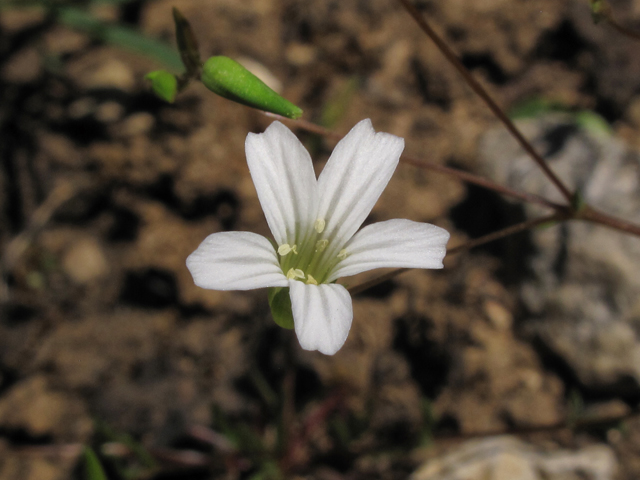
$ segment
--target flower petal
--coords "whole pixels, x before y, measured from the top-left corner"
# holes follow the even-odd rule
[[[193,276],[194,282],[199,287],[218,290],[247,290],[266,287],[288,287],[288,282],[279,265],[276,253],[269,240],[257,234],[246,232],[221,232],[209,235],[187,259],[187,267]]]
[[[356,232],[368,215],[392,176],[404,147],[404,139],[384,132],[375,133],[370,120],[366,119],[358,123],[336,146],[318,180],[318,192],[320,196],[318,217],[326,220],[326,237],[334,239],[332,243],[333,250],[338,250]],[[331,251],[326,254],[331,255],[337,252]]]
[[[442,261],[446,253],[446,245],[450,236],[447,231],[434,225],[403,219],[394,219],[369,225],[357,233],[345,247],[347,257],[337,265],[326,281],[330,282],[340,277],[354,275],[371,269],[393,267],[418,268],[443,268]]]
[[[311,159],[308,152],[292,132],[280,122],[275,121],[261,134],[248,134],[245,145],[248,166],[270,229],[278,245],[299,243],[303,240],[295,237],[297,230],[300,235],[308,233],[316,220],[317,206],[317,183]]]
[[[334,284],[308,285],[296,280],[290,280],[289,283],[291,300],[295,329],[301,347],[306,350],[317,350],[326,355],[333,355],[342,347],[348,335],[353,317],[353,312],[351,298],[348,292],[342,285]]]

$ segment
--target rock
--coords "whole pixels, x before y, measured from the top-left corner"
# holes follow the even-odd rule
[[[120,103],[112,101],[108,101],[101,104],[96,108],[95,115],[96,119],[101,122],[106,123],[111,123],[115,122],[119,120],[123,117],[125,110],[123,106]]]
[[[146,112],[138,112],[127,117],[119,128],[117,133],[124,137],[130,137],[147,134],[152,130],[155,125],[156,120],[152,115]]]
[[[604,445],[591,445],[576,451],[558,450],[551,452],[542,451],[512,436],[500,436],[465,442],[453,451],[438,457],[430,459],[411,476],[409,480],[473,480],[477,479],[490,480],[566,480],[574,479],[609,480],[614,478],[617,470],[617,462],[612,449]]]
[[[75,77],[82,88],[87,89],[107,89],[111,88],[131,92],[135,86],[136,82],[135,76],[129,65],[115,58],[101,59],[98,55],[94,58],[86,59],[84,63],[80,62],[69,67],[69,73]]]
[[[84,238],[77,241],[71,246],[64,256],[62,261],[62,265],[65,272],[73,281],[79,284],[86,284],[103,277],[109,272],[109,265],[104,252],[102,248],[94,238]]]
[[[0,27],[2,30],[4,35],[8,36],[29,28],[34,28],[40,23],[44,21],[45,13],[43,9],[27,8],[4,8],[0,17]]]
[[[70,459],[58,459],[42,458],[32,455],[17,455],[11,452],[7,452],[7,456],[3,458],[0,450],[0,478],[3,480],[65,480],[73,477],[73,473],[74,467],[77,462],[76,458]]]
[[[92,422],[83,405],[79,399],[68,394],[51,389],[46,378],[42,376],[33,376],[13,386],[0,400],[0,427],[4,430],[13,430],[22,429],[30,435],[37,437],[52,435],[62,440],[83,442],[88,440],[92,430]]]
[[[613,393],[640,392],[640,342],[636,333],[640,324],[640,239],[597,225],[584,222],[573,222],[550,228],[533,230],[530,235],[536,251],[530,261],[534,276],[523,283],[519,296],[529,312],[523,322],[526,332],[542,341],[543,345],[566,362],[585,386],[592,389],[609,389]],[[608,213],[635,223],[640,223],[640,154],[631,150],[620,141],[600,131],[579,127],[574,116],[553,114],[519,123],[522,131],[545,156],[551,167],[571,189],[579,189],[587,203]],[[480,157],[484,168],[496,181],[516,189],[536,193],[557,201],[561,200],[557,191],[531,159],[526,156],[504,130],[488,132],[480,145]],[[543,213],[540,207],[528,205],[525,210],[529,218]]]
[[[26,48],[17,52],[5,63],[2,69],[2,75],[8,82],[15,83],[28,83],[33,82],[39,77],[42,72],[42,68],[41,55],[35,47],[33,48]]]
[[[267,85],[271,89],[278,93],[282,93],[283,86],[281,81],[263,64],[251,58],[245,57],[241,57],[236,60],[254,75]]]
[[[69,55],[77,52],[86,47],[90,42],[90,38],[83,34],[69,29],[62,26],[55,26],[44,35],[44,37],[47,53],[58,56]]]

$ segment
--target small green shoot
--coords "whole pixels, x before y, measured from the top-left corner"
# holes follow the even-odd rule
[[[610,8],[606,0],[589,0],[592,18],[595,24],[607,19]]]
[[[83,451],[84,471],[85,472],[84,476],[85,480],[107,480],[107,477],[97,456],[93,449],[89,446],[85,446]]]
[[[186,70],[186,78],[197,77],[202,64],[197,39],[188,21],[177,8],[173,7],[172,11],[176,30],[176,39],[182,62]]]

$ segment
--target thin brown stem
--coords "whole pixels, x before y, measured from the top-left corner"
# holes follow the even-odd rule
[[[592,12],[596,21],[604,19],[614,30],[623,35],[635,40],[640,40],[640,32],[628,28],[622,25],[614,18],[612,8],[608,2],[598,2],[592,0]]]
[[[568,202],[570,203],[572,199],[572,194],[568,189],[549,167],[545,161],[536,151],[533,147],[524,137],[514,124],[497,104],[486,90],[471,74],[448,46],[429,25],[421,14],[409,0],[398,0],[413,18],[428,37],[435,43],[437,47],[449,62],[455,67],[475,93],[484,101],[493,113],[505,126],[522,147],[538,165],[549,179],[558,189]]]
[[[528,220],[497,231],[459,245],[448,250],[448,255],[453,255],[502,238],[531,229],[543,224],[556,222],[566,220],[570,216],[560,213],[555,213],[553,214]]]
[[[527,230],[546,223],[561,221],[567,219],[570,214],[567,212],[557,212],[550,215],[528,220],[464,243],[455,247],[448,249],[447,254],[450,255],[456,254],[499,239]],[[349,292],[353,295],[360,293],[383,282],[391,279],[402,273],[411,270],[410,268],[399,268],[391,271],[370,280],[349,288]]]
[[[403,155],[400,160],[404,163],[455,177],[464,182],[474,184],[501,194],[527,202],[542,205],[553,209],[562,214],[562,218],[566,220],[573,219],[579,219],[596,223],[626,233],[640,237],[640,225],[600,212],[592,207],[586,206],[572,215],[570,207],[558,204],[538,195],[519,191],[498,184],[481,176],[457,169],[448,167],[407,155]],[[292,120],[273,113],[262,112],[267,116],[289,123],[291,126],[323,136],[333,138],[338,140],[342,138],[340,134],[305,120]]]
[[[33,213],[25,229],[19,234],[11,240],[5,248],[0,263],[0,302],[4,302],[8,300],[9,296],[9,290],[6,280],[7,276],[21,257],[27,250],[32,243],[39,231],[43,229],[58,209],[80,191],[88,187],[92,184],[86,180],[76,180],[75,182],[69,181],[65,181],[61,183],[53,189],[45,200]]]
[[[555,210],[561,210],[566,208],[565,206],[558,204],[538,195],[525,192],[518,191],[491,181],[481,176],[461,170],[441,165],[431,162],[406,155],[402,155],[401,162],[421,168],[453,176],[464,182],[474,184],[496,192],[500,194],[524,201],[524,202],[537,204],[551,208]]]
[[[525,202],[537,204],[551,208],[555,210],[564,209],[564,206],[551,201],[541,196],[515,190],[496,183],[484,177],[458,169],[441,165],[414,157],[406,155],[402,155],[400,161],[409,165],[455,177],[464,182],[476,185]],[[287,123],[294,127],[325,137],[332,138],[338,140],[342,138],[342,135],[306,120],[294,120],[283,117],[279,115],[266,112],[262,112],[267,116]]]
[[[611,17],[607,18],[607,20],[611,27],[623,35],[640,42],[640,32],[635,31],[619,24],[616,20]]]
[[[586,206],[575,215],[577,219],[583,220],[599,224],[623,232],[640,237],[640,225],[603,213],[596,209],[590,206]]]

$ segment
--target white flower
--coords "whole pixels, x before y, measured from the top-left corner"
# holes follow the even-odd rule
[[[295,330],[302,348],[332,355],[340,349],[346,340],[353,318],[351,298],[346,288],[333,282],[338,278],[382,267],[441,268],[449,233],[438,226],[401,219],[395,219],[369,225],[358,231],[392,176],[404,146],[403,139],[387,133],[375,133],[369,119],[360,122],[338,143],[320,176],[316,179],[311,159],[304,147],[290,130],[277,121],[271,124],[263,134],[249,134],[245,143],[248,166],[276,246],[260,235],[246,232],[222,232],[209,235],[187,259],[187,265],[197,286],[218,290],[246,290],[267,287],[289,287]]]

